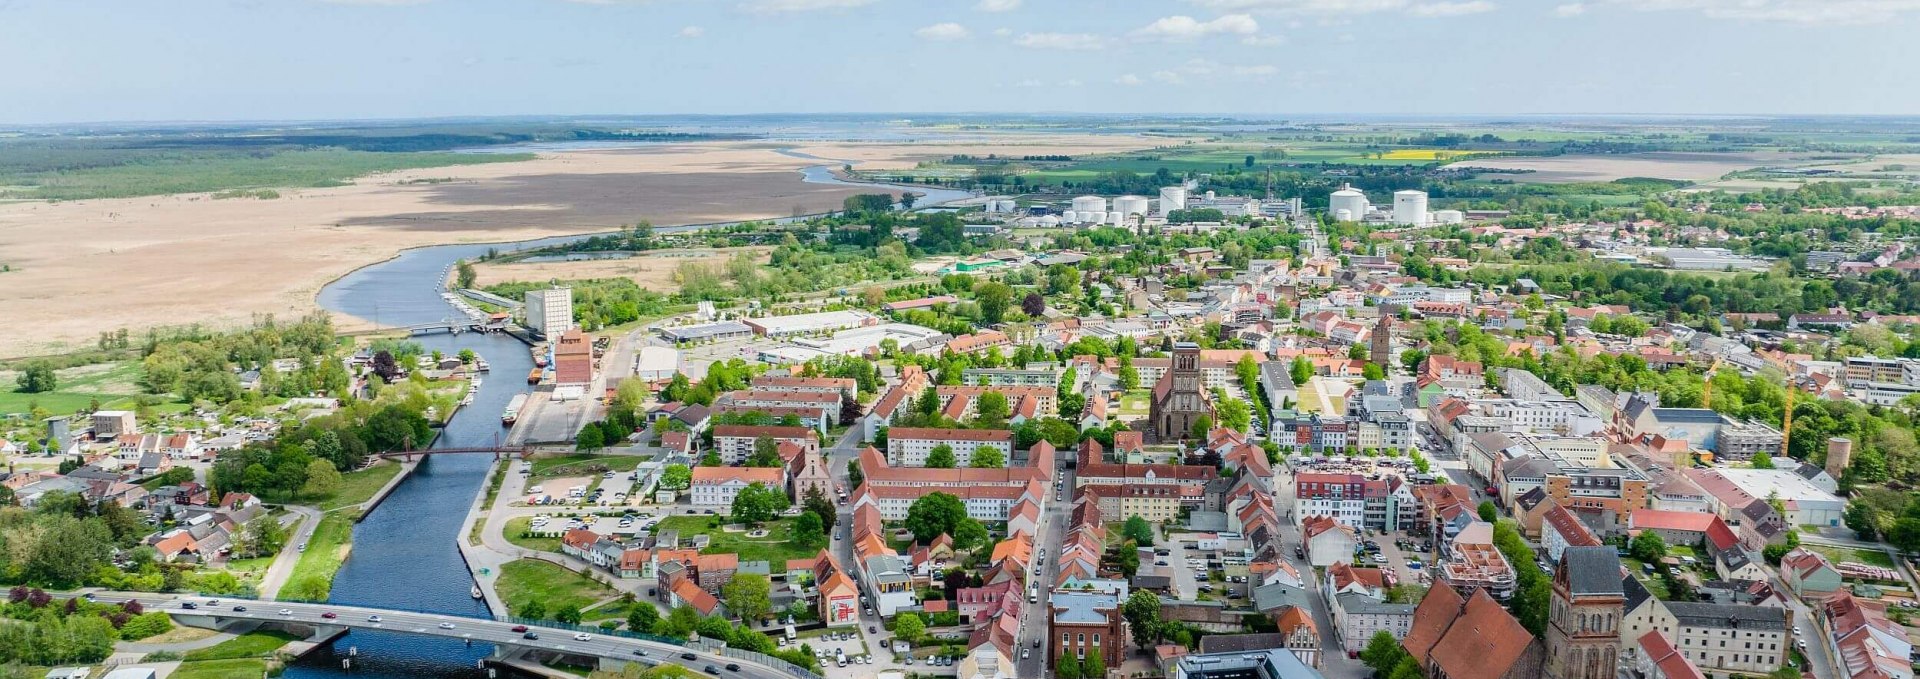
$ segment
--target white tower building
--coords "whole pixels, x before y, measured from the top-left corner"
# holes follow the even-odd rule
[[[1402,190],[1394,193],[1394,222],[1399,225],[1418,226],[1426,224],[1428,220],[1427,206],[1428,202],[1428,196],[1425,192],[1416,190]]]
[[[1364,193],[1345,184],[1330,195],[1329,211],[1338,221],[1358,221],[1364,219],[1369,210],[1368,200]]]

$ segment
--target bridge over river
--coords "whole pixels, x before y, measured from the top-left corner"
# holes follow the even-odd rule
[[[780,659],[753,652],[728,648],[711,641],[681,642],[660,637],[632,637],[596,629],[561,627],[550,621],[522,622],[357,606],[121,592],[93,593],[95,601],[114,603],[136,600],[148,609],[169,613],[179,624],[219,630],[241,620],[311,627],[316,638],[332,638],[344,630],[360,629],[455,639],[494,645],[496,659],[513,660],[531,650],[597,660],[601,668],[616,670],[630,662],[643,665],[678,664],[700,672],[711,666],[713,675],[727,679],[822,679],[818,675]]]

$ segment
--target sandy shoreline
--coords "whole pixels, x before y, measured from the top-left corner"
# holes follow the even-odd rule
[[[196,324],[212,327],[235,327],[262,313],[293,317],[314,310],[317,290],[341,276],[414,247],[461,243],[505,242],[605,231],[643,219],[662,226],[778,217],[836,209],[855,189],[802,182],[799,169],[822,162],[785,155],[766,142],[655,145],[636,149],[553,152],[522,162],[420,169],[370,176],[338,188],[280,190],[281,198],[215,200],[204,194],[61,202],[0,203],[0,260],[14,269],[0,275],[0,357],[37,355],[89,348],[101,331]],[[854,160],[863,168],[963,153],[1092,153],[1152,146],[1153,141],[1132,136],[1017,138],[1008,143],[900,144],[814,144],[800,150],[825,158]],[[355,319],[341,318],[342,327],[353,328]]]

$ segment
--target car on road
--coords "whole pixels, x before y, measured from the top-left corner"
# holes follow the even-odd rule
[[[330,612],[323,612],[321,616],[324,619],[337,619],[337,614],[329,611]]]
[[[235,605],[232,610],[236,612],[244,612],[248,610],[245,606]]]
[[[694,653],[686,652],[687,653],[682,653],[680,657],[685,660],[692,661],[697,659],[697,657]]]
[[[737,672],[740,670],[740,666],[736,663],[730,663],[724,666],[727,670]]]
[[[517,633],[524,632],[528,631],[528,627],[524,625],[516,625],[511,628],[511,631]]]
[[[1380,564],[1384,564],[1388,563],[1388,559],[1382,554],[1375,553],[1371,556],[1371,560],[1375,563]]]
[[[291,609],[287,609],[283,608],[278,611],[278,615],[285,616],[289,616],[293,615],[293,611]]]
[[[453,629],[457,626],[451,622],[442,622],[437,626],[441,629]]]
[[[580,641],[588,641],[592,639],[591,635],[586,633],[578,633],[573,636],[573,640]]]
[[[181,603],[180,608],[188,610],[194,610],[198,608],[196,603],[190,601]]]
[[[376,614],[368,616],[367,620],[370,622],[376,622],[374,623],[382,622],[381,616]],[[516,629],[516,631],[524,631],[524,629]]]
[[[522,639],[533,640],[538,640],[539,638],[538,634],[532,631],[528,631],[522,634]]]
[[[870,625],[868,629],[869,633],[877,633],[875,625],[874,627]]]
[[[643,649],[635,649],[632,653],[633,655],[638,656],[644,657],[648,655],[647,651]]]
[[[704,672],[711,675],[718,675],[719,671],[717,667],[713,665],[708,665],[703,668]]]
[[[1021,659],[1026,659],[1030,657],[1030,649],[1022,649],[1021,654]]]

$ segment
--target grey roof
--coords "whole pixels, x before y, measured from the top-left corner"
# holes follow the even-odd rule
[[[1267,679],[1320,679],[1323,675],[1303,662],[1290,650],[1279,648],[1258,653],[1236,652],[1213,654],[1193,654],[1180,657],[1176,675],[1194,679],[1243,679],[1247,677],[1261,677]]]
[[[1199,652],[1203,654],[1210,653],[1241,652],[1279,648],[1284,648],[1286,643],[1286,635],[1278,633],[1250,633],[1248,634],[1229,634],[1207,635],[1200,640]]]
[[[1662,423],[1680,423],[1717,424],[1722,420],[1719,413],[1710,409],[1698,408],[1661,408],[1657,407],[1652,409],[1653,416]]]
[[[1256,587],[1253,592],[1253,599],[1256,610],[1266,612],[1288,607],[1311,607],[1311,596],[1306,589],[1282,583],[1274,583]]]
[[[1623,574],[1621,581],[1621,589],[1625,596],[1623,611],[1630,612],[1636,609],[1647,600],[1653,598],[1650,592],[1633,574]]]
[[[1543,486],[1536,486],[1524,493],[1516,499],[1516,504],[1523,508],[1529,510],[1548,498]]]
[[[1358,614],[1363,615],[1371,614],[1378,615],[1401,615],[1412,616],[1416,608],[1416,604],[1399,604],[1387,603],[1361,592],[1343,592],[1335,596],[1335,605],[1350,615]]]
[[[1781,631],[1786,629],[1786,614],[1784,609],[1746,605],[1669,601],[1663,603],[1680,625],[1701,628]]]
[[[1570,593],[1575,594],[1622,595],[1621,565],[1614,548],[1606,546],[1575,546],[1564,549],[1562,556],[1562,569],[1566,576]]]
[[[1225,512],[1195,511],[1189,514],[1187,527],[1191,530],[1203,532],[1218,532],[1227,530],[1229,526],[1227,514]]]
[[[1051,595],[1052,620],[1056,623],[1081,624],[1099,624],[1107,622],[1107,615],[1101,611],[1118,608],[1118,598],[1110,594],[1091,592],[1056,592]]]

